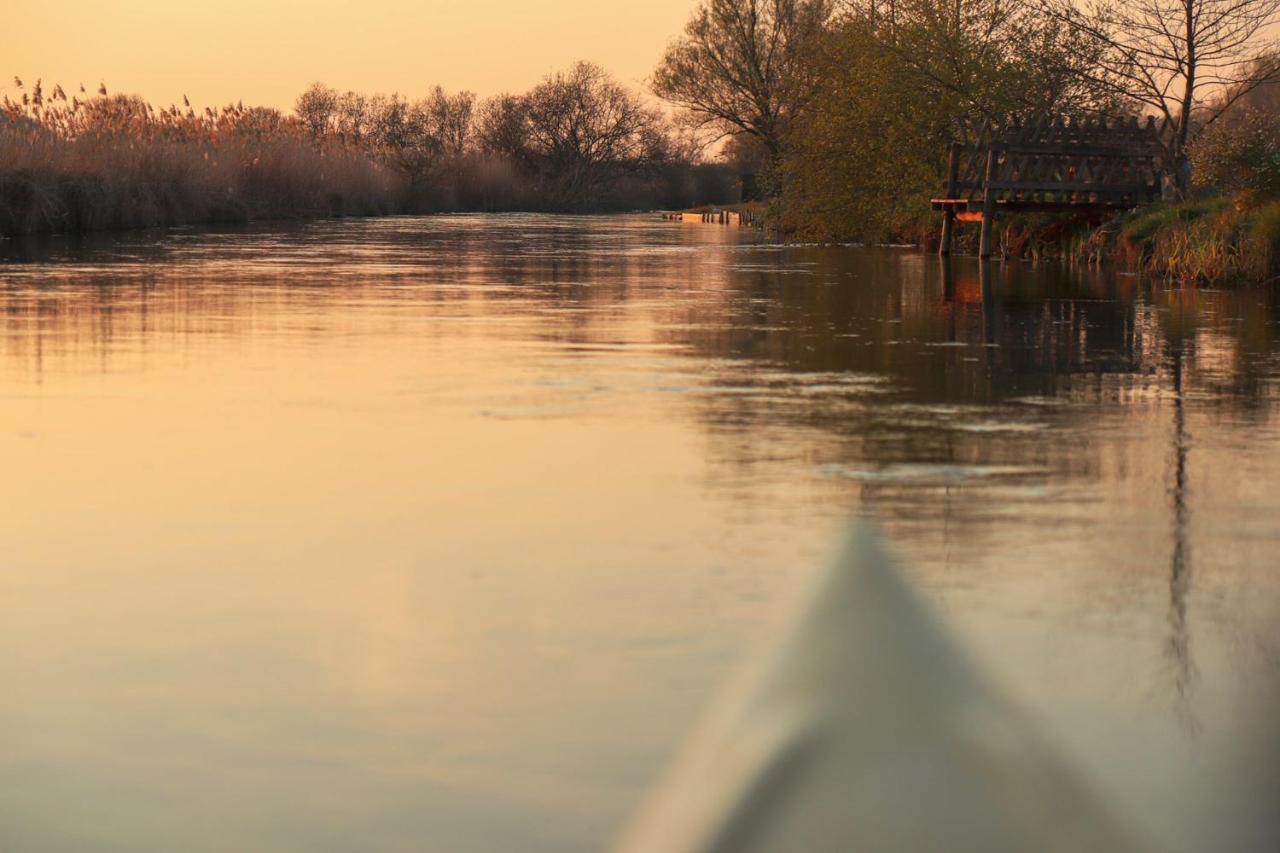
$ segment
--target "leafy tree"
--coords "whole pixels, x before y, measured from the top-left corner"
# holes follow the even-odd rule
[[[804,115],[790,133],[785,161],[784,225],[800,235],[820,239],[917,239],[923,226],[933,227],[927,201],[944,180],[949,142],[971,136],[982,122],[1005,115],[1071,112],[1109,107],[1109,94],[1080,77],[1077,67],[1090,61],[1077,33],[1059,22],[1029,14],[1025,8],[995,0],[897,0],[891,11],[869,4],[848,4],[812,54],[813,78],[820,81]]]
[[[788,154],[783,162],[787,190],[780,203],[783,228],[797,238],[818,240],[853,239],[876,241],[902,236],[927,210],[927,189],[940,171],[939,158],[945,156],[944,142],[962,112],[930,97],[926,90],[904,86],[901,65],[893,55],[880,49],[878,39],[866,22],[846,19],[827,36],[814,62],[825,79],[804,119],[789,136]]]
[[[860,21],[877,49],[892,55],[905,82],[949,102],[959,102],[969,125],[1002,118],[1011,113],[1033,116],[1068,111],[1114,110],[1117,102],[1106,87],[1088,77],[1102,50],[1095,41],[1060,21],[1040,15],[1028,5],[1002,0],[893,0],[887,11],[875,0],[845,0],[846,20]],[[970,128],[956,128],[959,135]]]
[[[1193,172],[1194,184],[1200,187],[1242,193],[1236,200],[1280,198],[1280,72],[1280,55],[1272,53],[1259,57],[1250,70],[1250,77],[1262,81],[1242,93],[1229,89],[1207,106],[1205,111],[1216,120],[1198,134],[1188,149],[1188,155],[1195,167]]]

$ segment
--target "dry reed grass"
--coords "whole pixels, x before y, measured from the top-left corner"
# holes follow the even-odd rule
[[[1149,273],[1182,284],[1205,284],[1233,282],[1258,283],[1271,281],[1280,276],[1280,201],[1258,200],[1246,194],[1234,199],[1219,196],[1194,200],[1176,205],[1162,205],[1134,215],[1108,230],[1098,232],[1112,247],[1112,251]]]
[[[159,110],[135,97],[100,94],[83,98],[67,96],[60,86],[47,95],[39,82],[16,99],[5,98],[0,108],[0,232],[5,235],[145,227],[269,218],[388,213],[398,209],[404,184],[397,174],[363,152],[348,146],[316,143],[295,120],[272,110],[231,105],[198,113],[189,107]]]
[[[274,219],[415,212],[567,209],[556,193],[556,176],[527,158],[504,155],[467,142],[472,123],[469,96],[434,96],[443,103],[466,100],[445,141],[411,135],[414,106],[396,97],[339,95],[316,85],[301,99],[299,116],[241,104],[197,111],[188,104],[159,109],[134,96],[83,93],[71,97],[59,86],[47,92],[39,82],[28,88],[15,78],[19,96],[0,99],[0,236]],[[618,169],[622,177],[597,187],[590,198],[577,201],[571,209],[592,211],[686,207],[693,203],[731,200],[735,177],[727,167],[675,159],[645,165],[644,170]],[[332,94],[341,117],[356,106],[365,126],[316,124],[302,105],[314,93]]]

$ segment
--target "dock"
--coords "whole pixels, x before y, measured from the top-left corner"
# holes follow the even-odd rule
[[[1008,119],[986,125],[975,141],[951,143],[944,196],[931,199],[931,207],[944,213],[939,251],[943,256],[950,254],[956,222],[973,222],[981,224],[979,257],[989,259],[993,250],[993,224],[998,218],[1012,213],[1036,211],[1094,213],[1127,209],[1160,200],[1169,179],[1170,165],[1165,162],[1163,138],[1168,129],[1151,118],[1141,123],[1137,117],[1086,117],[1058,116],[1030,120]]]

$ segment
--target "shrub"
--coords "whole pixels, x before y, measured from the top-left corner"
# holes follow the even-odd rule
[[[1254,211],[1249,228],[1249,238],[1253,250],[1260,257],[1266,257],[1265,266],[1268,277],[1280,274],[1280,202],[1273,202]]]
[[[1253,109],[1247,109],[1226,117],[1204,131],[1197,140],[1191,152],[1194,181],[1202,187],[1235,193],[1246,192],[1266,198],[1280,197],[1280,114]]]

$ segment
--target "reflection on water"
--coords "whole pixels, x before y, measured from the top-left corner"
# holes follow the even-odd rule
[[[1170,579],[1170,635],[1168,646],[1175,668],[1176,708],[1185,725],[1194,733],[1195,725],[1191,710],[1190,696],[1194,674],[1187,617],[1187,601],[1190,590],[1192,570],[1191,558],[1187,538],[1189,519],[1187,470],[1188,444],[1183,383],[1183,350],[1181,340],[1172,347],[1174,430],[1174,473],[1172,490],[1173,514],[1173,542]]]
[[[1162,291],[1125,277],[951,264],[912,252],[752,245],[746,232],[652,221],[649,217],[384,219],[14,248],[0,270],[0,679],[0,841],[16,850],[590,850],[599,849],[793,577],[819,562],[851,513],[876,513],[923,589],[998,683],[1030,710],[1120,808],[1173,849],[1265,847],[1260,827],[1272,814],[1239,781],[1263,770],[1253,746],[1280,681],[1278,542],[1280,307],[1268,291]]]

